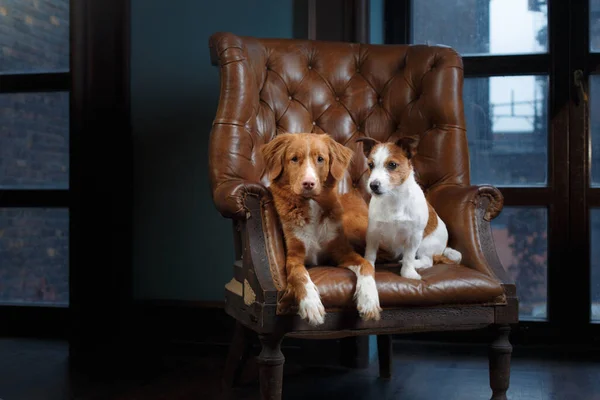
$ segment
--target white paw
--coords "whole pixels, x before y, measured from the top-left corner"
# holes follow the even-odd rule
[[[427,259],[418,259],[420,260],[416,260],[412,265],[412,266],[415,270],[419,270],[428,268],[432,266],[434,264]]]
[[[320,298],[318,291],[314,283],[310,282],[305,285],[306,292],[306,296],[300,301],[298,314],[302,318],[307,320],[309,324],[316,326],[324,323],[325,315],[325,310]]]
[[[400,272],[401,276],[409,279],[420,280],[421,276],[417,272],[413,264],[409,264],[411,265],[403,265]]]
[[[381,310],[378,293],[375,280],[373,276],[360,274],[360,266],[353,266],[349,267],[357,276],[357,282],[354,297],[357,305],[357,309],[362,319],[366,321],[371,320],[380,320],[380,314]]]
[[[462,254],[458,251],[454,249],[448,247],[443,251],[443,255],[450,259],[458,264],[461,262],[462,258]]]

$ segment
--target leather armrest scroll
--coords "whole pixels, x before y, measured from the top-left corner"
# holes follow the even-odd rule
[[[428,199],[448,228],[449,234],[449,245],[462,253],[462,264],[497,278],[502,283],[511,287],[510,291],[514,291],[514,284],[512,279],[501,264],[497,255],[492,234],[490,221],[500,213],[503,207],[503,196],[497,188],[490,186],[474,186],[442,185],[429,190]]]
[[[247,217],[244,223],[245,227],[246,243],[244,250],[243,261],[248,270],[252,270],[257,279],[264,296],[265,303],[276,303],[277,292],[283,290],[286,284],[285,265],[285,247],[280,222],[269,191],[265,189],[246,194],[243,202]]]

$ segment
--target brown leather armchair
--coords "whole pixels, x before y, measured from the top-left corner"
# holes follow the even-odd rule
[[[306,338],[337,338],[359,335],[377,335],[381,376],[391,375],[391,334],[413,332],[464,330],[493,326],[498,330],[490,352],[490,383],[494,399],[505,399],[509,382],[511,346],[508,340],[509,324],[518,322],[516,287],[497,258],[489,222],[502,210],[503,196],[494,186],[470,186],[469,160],[462,98],[463,68],[461,57],[452,48],[420,45],[399,45],[389,46],[298,40],[239,37],[229,33],[216,33],[209,39],[212,63],[220,67],[221,95],[210,138],[210,177],[214,202],[222,215],[234,221],[235,260],[233,277],[225,289],[226,311],[238,321],[236,337],[231,347],[226,376],[231,377],[242,354],[241,339],[255,331],[259,336],[263,349],[258,357],[262,399],[279,399],[281,395],[284,358],[280,346],[283,336]],[[342,191],[357,190],[368,200],[365,184],[367,166],[357,138],[367,136],[383,141],[392,140],[406,134],[420,134],[420,142],[414,162],[416,172],[429,200],[449,228],[450,245],[463,253],[463,266],[437,265],[423,272],[423,280],[419,282],[399,277],[397,264],[377,266],[376,280],[383,310],[380,321],[363,321],[358,315],[353,300],[355,276],[350,270],[324,266],[310,268],[309,273],[318,288],[327,311],[326,322],[315,328],[278,302],[286,287],[285,251],[281,228],[270,194],[266,188],[260,147],[282,132],[324,132],[355,151],[354,159],[340,187]]]

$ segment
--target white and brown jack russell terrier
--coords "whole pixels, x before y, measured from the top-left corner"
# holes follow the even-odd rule
[[[417,271],[439,263],[452,264],[460,263],[462,256],[458,251],[448,247],[448,232],[445,224],[428,202],[422,189],[416,181],[411,159],[415,156],[418,140],[412,137],[405,136],[394,142],[381,143],[371,138],[360,138],[356,142],[362,142],[369,169],[368,188],[372,196],[369,204],[365,259],[374,266],[378,252],[382,250],[390,254],[397,260],[402,259],[401,276],[412,279],[422,279]]]

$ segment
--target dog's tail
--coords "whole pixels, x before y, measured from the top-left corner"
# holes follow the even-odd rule
[[[449,247],[446,247],[441,255],[437,255],[433,256],[433,264],[458,264],[462,261],[462,256],[460,252],[456,250]]]

